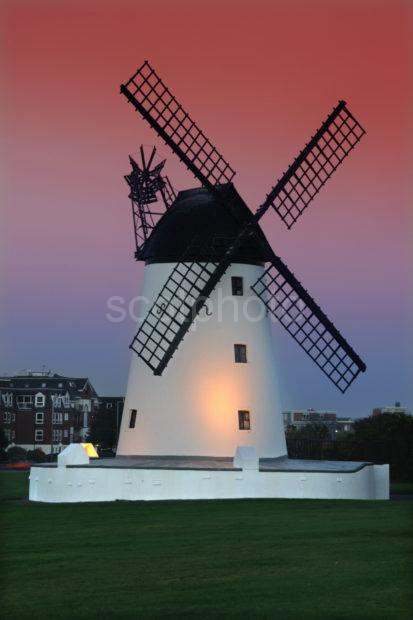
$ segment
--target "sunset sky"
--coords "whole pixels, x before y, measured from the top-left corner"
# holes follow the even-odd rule
[[[155,145],[167,160],[167,174],[178,191],[198,184],[119,93],[119,87],[147,58],[191,115],[236,170],[235,186],[254,210],[340,98],[368,132],[290,232],[273,211],[265,216],[263,227],[274,248],[366,362],[367,370],[343,397],[279,325],[273,333],[282,360],[280,382],[283,407],[335,409],[339,415],[365,416],[376,406],[387,406],[399,400],[413,410],[412,194],[411,185],[412,125],[411,7],[409,1],[255,1],[188,2],[56,1],[2,2],[2,122],[5,135],[2,157],[2,226],[0,244],[2,296],[0,373],[13,373],[24,368],[49,369],[64,375],[88,376],[100,395],[125,393],[130,354],[128,347],[136,328],[131,320],[113,324],[106,319],[108,298],[117,295],[129,300],[138,293],[144,266],[133,261],[134,241],[127,187],[122,177],[129,171],[128,155],[137,151],[140,144]]]

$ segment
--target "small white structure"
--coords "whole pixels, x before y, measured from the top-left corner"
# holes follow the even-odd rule
[[[61,452],[60,452],[57,458],[58,467],[61,467],[69,465],[89,465],[89,457],[87,451],[82,444],[78,443],[72,443]]]

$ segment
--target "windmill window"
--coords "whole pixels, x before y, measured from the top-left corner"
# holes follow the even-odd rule
[[[241,277],[236,276],[231,278],[232,290],[232,295],[237,296],[242,296],[243,294],[243,278]]]
[[[239,429],[242,430],[250,430],[251,427],[250,422],[250,412],[245,410],[239,410],[238,413]]]
[[[135,428],[136,421],[137,411],[136,409],[131,409],[130,411],[129,428],[133,429],[134,428]]]
[[[238,363],[247,363],[247,349],[246,345],[242,344],[235,344],[234,347],[234,352],[235,362]]]

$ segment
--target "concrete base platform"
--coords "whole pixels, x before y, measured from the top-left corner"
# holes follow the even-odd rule
[[[61,466],[53,465],[39,465],[31,467],[29,500],[54,503],[69,502],[98,502],[120,500],[228,499],[247,498],[304,498],[327,499],[389,499],[389,466],[362,462],[316,461],[282,458],[274,459],[259,459],[259,467],[234,467],[232,458],[195,457],[148,457],[137,456],[90,460],[90,464]]]

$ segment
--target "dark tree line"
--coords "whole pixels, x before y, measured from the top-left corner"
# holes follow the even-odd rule
[[[327,427],[316,423],[308,425],[299,429],[287,429],[287,445],[290,458],[298,458],[367,461],[378,463],[389,463],[392,480],[405,481],[413,481],[413,416],[402,413],[386,413],[376,416],[355,420],[352,433],[341,433],[337,439],[330,439]]]

